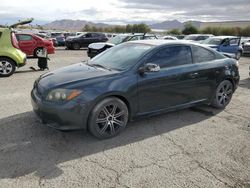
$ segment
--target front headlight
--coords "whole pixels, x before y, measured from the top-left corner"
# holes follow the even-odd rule
[[[49,93],[46,98],[47,101],[56,102],[64,102],[69,101],[80,95],[83,92],[79,90],[63,89],[56,89],[49,92]]]

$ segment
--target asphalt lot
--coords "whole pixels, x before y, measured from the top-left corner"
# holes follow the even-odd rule
[[[36,66],[36,59],[30,59],[25,67],[21,68],[12,77],[0,79],[0,187],[6,188],[11,187],[89,187],[165,187],[170,188],[174,187],[181,188],[186,187],[199,188],[250,187],[250,81],[249,74],[250,57],[243,57],[240,61],[240,69],[241,79],[240,84],[229,106],[225,110],[220,111],[204,106],[198,108],[183,110],[159,116],[130,123],[125,131],[118,137],[102,141],[96,139],[85,131],[65,132],[56,131],[39,123],[34,114],[30,102],[30,93],[34,80],[40,75],[44,73],[39,71],[35,72],[30,70],[28,66]],[[49,66],[51,70],[78,62],[87,58],[85,50],[69,51],[59,48],[54,55],[50,56]]]

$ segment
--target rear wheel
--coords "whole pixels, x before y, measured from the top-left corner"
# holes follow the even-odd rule
[[[90,132],[96,137],[100,139],[104,139],[113,137],[117,135],[123,130],[124,130],[127,124],[128,120],[128,109],[125,103],[119,99],[114,97],[110,98],[107,98],[102,101],[95,106],[91,113],[89,120],[88,127]]]
[[[16,67],[15,62],[7,58],[0,58],[0,76],[3,77],[8,77],[12,75],[15,71]]]
[[[73,43],[72,47],[74,51],[75,50],[79,50],[80,49],[80,45],[77,43]]]
[[[233,84],[228,80],[223,80],[218,86],[216,90],[215,97],[212,103],[212,105],[213,107],[221,109],[226,107],[230,102],[233,94]]]

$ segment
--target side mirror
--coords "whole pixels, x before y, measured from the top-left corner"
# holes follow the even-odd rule
[[[156,64],[151,63],[147,63],[144,67],[140,67],[139,69],[139,73],[144,74],[142,73],[149,72],[159,72],[160,70],[160,66]]]

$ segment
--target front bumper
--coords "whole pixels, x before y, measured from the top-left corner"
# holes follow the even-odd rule
[[[86,129],[89,111],[90,108],[87,103],[83,104],[81,104],[76,101],[72,100],[65,104],[56,104],[50,103],[46,101],[43,101],[39,95],[36,89],[33,89],[31,93],[31,104],[32,102],[33,109],[37,116],[41,119],[42,123],[59,130],[69,130]]]

